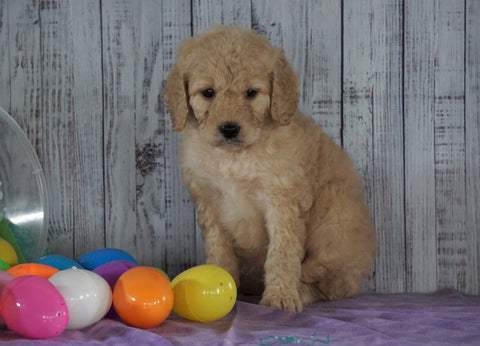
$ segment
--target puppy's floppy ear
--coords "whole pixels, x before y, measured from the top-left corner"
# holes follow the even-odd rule
[[[170,111],[170,115],[172,123],[172,127],[174,131],[182,131],[186,124],[187,119],[191,110],[188,103],[188,96],[186,82],[178,66],[174,64],[169,74],[164,91],[165,93],[167,105]]]
[[[271,112],[272,118],[283,125],[287,125],[290,121],[291,117],[295,114],[297,108],[299,96],[298,85],[298,80],[296,75],[286,58],[282,49],[278,48],[275,48],[275,57],[273,73]]]

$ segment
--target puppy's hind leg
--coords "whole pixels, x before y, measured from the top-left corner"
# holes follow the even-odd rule
[[[312,270],[307,270],[309,263],[304,262],[302,268],[300,295],[303,303],[307,305],[319,300],[329,301],[333,300],[337,300],[350,297],[359,293],[362,287],[362,277],[356,270],[340,269],[333,270],[327,269],[319,265],[317,268],[316,276],[312,276]]]
[[[357,271],[354,270],[346,271],[341,271],[329,272],[325,279],[317,283],[319,290],[324,297],[320,299],[329,300],[337,300],[351,297],[357,294],[361,291],[362,287],[362,278]]]
[[[323,295],[318,286],[316,283],[306,283],[301,281],[299,285],[299,293],[301,301],[304,306],[307,306],[319,300],[328,300],[328,298]]]

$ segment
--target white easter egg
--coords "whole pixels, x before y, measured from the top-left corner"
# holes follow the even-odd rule
[[[69,313],[69,321],[66,329],[81,329],[97,322],[103,318],[110,309],[112,302],[112,292],[107,281],[97,274],[87,270],[75,268],[60,271],[48,279],[54,284],[65,300]]]

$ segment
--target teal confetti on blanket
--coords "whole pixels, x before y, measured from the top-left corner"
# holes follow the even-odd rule
[[[293,335],[285,337],[273,336],[264,337],[259,339],[259,346],[273,346],[273,343],[279,342],[282,344],[298,344],[309,345],[322,344],[327,345],[330,341],[330,336],[327,336],[326,340],[318,339],[316,337],[316,333],[313,333],[309,339],[298,337]]]

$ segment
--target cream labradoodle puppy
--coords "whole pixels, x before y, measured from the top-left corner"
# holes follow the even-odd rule
[[[205,246],[207,262],[224,268],[233,276],[241,293],[264,293],[260,304],[300,312],[304,306],[320,299],[331,300],[352,296],[361,290],[363,279],[371,272],[376,243],[364,197],[362,184],[347,154],[326,135],[314,122],[297,109],[299,93],[297,77],[280,49],[272,47],[267,39],[249,30],[218,25],[182,43],[166,84],[165,91],[174,131],[180,131],[182,140],[179,157],[185,183],[195,204]]]

